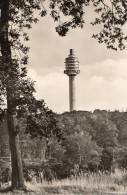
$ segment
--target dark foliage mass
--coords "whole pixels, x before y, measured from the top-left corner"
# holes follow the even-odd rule
[[[51,15],[56,23],[57,21],[59,25],[56,27],[56,31],[62,36],[64,36],[67,34],[68,30],[79,27],[83,28],[87,16],[86,12],[88,11],[88,7],[90,8],[88,12],[94,13],[94,21],[90,21],[92,25],[99,25],[101,26],[100,30],[97,34],[93,34],[93,37],[97,39],[99,43],[104,43],[108,46],[107,47],[115,50],[120,49],[124,49],[126,45],[127,36],[126,32],[127,12],[127,2],[124,0],[115,0],[111,1],[103,0],[51,0],[50,3]],[[68,17],[70,17],[63,21],[62,22],[62,18],[66,18],[67,15]]]
[[[25,123],[26,119],[20,119],[20,129],[22,130],[20,134],[22,156],[24,164],[24,171],[26,179],[29,180],[32,172],[36,175],[43,173],[43,177],[49,180],[55,177],[60,178],[65,178],[72,175],[77,176],[82,173],[88,171],[113,171],[117,168],[127,169],[127,112],[125,112],[113,111],[115,112],[95,110],[94,112],[79,111],[75,111],[70,113],[67,112],[59,115],[54,114],[55,120],[55,126],[53,128],[57,127],[62,134],[61,138],[58,142],[57,136],[53,136],[56,134],[51,134],[51,129],[48,129],[46,125],[42,128],[41,123],[37,120],[39,127],[37,125],[37,131],[36,130],[36,126],[34,126],[34,131],[32,131],[32,138],[27,131],[27,135],[25,131],[26,127]],[[50,132],[50,136],[45,136],[46,130]],[[35,131],[39,136],[33,134]],[[2,138],[1,145],[4,143]],[[40,128],[40,135],[38,132]],[[1,146],[1,153],[3,148]],[[44,117],[42,121],[43,123]]]
[[[41,140],[35,137],[34,142],[29,139],[30,145],[28,143],[25,150],[22,150],[26,156],[26,160],[29,153],[29,159],[40,159],[42,163],[44,160],[46,165],[42,166],[40,165],[43,171],[50,171],[55,176],[59,178],[64,178],[73,175],[77,175],[83,172],[90,171],[99,171],[97,170],[106,171],[113,171],[117,168],[127,168],[127,113],[125,112],[113,111],[115,112],[95,110],[94,112],[78,111],[70,112],[72,113],[67,112],[62,114],[56,115],[56,123],[59,128],[62,132],[62,138],[59,143],[55,137],[51,137],[48,140],[44,138]]]

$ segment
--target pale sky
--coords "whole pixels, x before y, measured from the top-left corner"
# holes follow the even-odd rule
[[[44,99],[47,105],[54,111],[60,113],[66,111],[68,111],[69,107],[68,92],[68,77],[63,73],[64,69],[64,60],[68,55],[71,48],[75,50],[76,55],[80,62],[80,68],[81,72],[76,78],[76,110],[88,110],[101,109],[112,110],[116,109],[125,110],[127,109],[127,59],[126,50],[119,52],[117,51],[107,50],[106,46],[99,43],[91,37],[93,32],[93,27],[87,24],[85,25],[83,30],[74,30],[68,33],[67,37],[60,37],[55,31],[53,20],[48,17],[46,17],[41,19],[41,20],[38,24],[34,25],[30,33],[30,40],[29,44],[31,48],[30,53],[29,75],[36,81],[36,85],[35,85],[37,93],[36,95],[38,99],[39,98]]]

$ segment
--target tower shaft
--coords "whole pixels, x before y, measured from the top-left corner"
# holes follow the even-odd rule
[[[76,94],[76,90],[75,81],[75,76],[69,76],[69,100],[70,112],[75,110]]]
[[[70,49],[70,53],[68,57],[65,60],[65,68],[64,72],[68,77],[69,75],[69,102],[70,112],[75,110],[76,94],[75,77],[78,76],[76,75],[80,73],[79,66],[79,62],[77,57],[76,57],[73,49]]]

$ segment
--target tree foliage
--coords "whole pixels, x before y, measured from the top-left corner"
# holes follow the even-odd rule
[[[44,102],[44,100],[37,100],[35,99],[29,107],[28,110],[29,113],[27,119],[27,124],[26,133],[30,133],[33,138],[36,137],[44,138],[44,136],[47,140],[47,143],[49,139],[50,141],[50,138],[55,137],[59,140],[62,138],[62,134],[61,130],[58,126],[56,117],[54,112],[47,107]]]
[[[55,177],[60,178],[64,178],[73,175],[77,176],[83,172],[90,171],[96,171],[100,170],[107,171],[105,170],[112,171],[117,167],[122,168],[127,168],[126,164],[127,160],[127,144],[126,146],[127,138],[126,124],[126,112],[121,112],[117,111],[113,112],[96,110],[93,112],[77,111],[70,113],[66,113],[55,115],[55,119],[57,122],[58,129],[62,130],[62,133],[64,136],[59,143],[57,137],[57,131],[53,132],[48,128],[48,137],[45,135],[46,129],[42,127],[40,122],[41,118],[37,119],[37,129],[34,125],[31,132],[31,122],[29,128],[29,135],[25,133],[27,125],[27,117],[21,118],[19,119],[20,133],[20,138],[22,145],[22,154],[24,165],[26,163],[28,171],[31,167],[32,162],[35,162],[34,169],[39,170],[43,170],[46,174],[45,178],[48,178],[49,173]],[[34,111],[37,111],[33,105],[31,107],[31,115],[27,115],[33,117],[32,120],[34,119],[34,124],[36,122],[35,113],[38,115],[40,112],[40,102],[39,104],[39,109],[37,113]],[[1,150],[4,140],[4,133],[3,138],[1,144]],[[43,121],[45,125],[45,114],[42,115],[44,116]],[[42,106],[44,101],[41,101]],[[77,127],[75,124],[76,121]],[[44,111],[44,107],[42,110]],[[47,128],[47,122],[46,125]]]
[[[101,25],[100,30],[97,34],[93,34],[93,37],[97,39],[99,43],[104,43],[108,46],[106,47],[109,48],[117,50],[118,48],[122,50],[123,49],[125,48],[127,37],[125,29],[126,29],[127,13],[127,5],[126,1],[122,0],[110,0],[112,1],[104,0],[74,0],[76,1],[70,0],[59,0],[61,1],[54,0],[56,1],[52,0],[50,2],[51,14],[54,20],[55,21],[59,22],[59,24],[56,29],[56,30],[61,36],[65,36],[70,29],[72,28],[76,28],[78,27],[83,28],[87,16],[86,13],[88,6],[90,7],[91,11],[96,13],[95,18],[95,20],[90,22],[93,25]],[[69,16],[62,22],[63,15],[64,17]]]

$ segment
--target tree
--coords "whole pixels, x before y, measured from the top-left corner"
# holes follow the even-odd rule
[[[78,27],[83,28],[85,21],[85,17],[84,17],[88,6],[91,6],[91,10],[92,10],[98,15],[95,15],[95,20],[90,23],[93,25],[101,25],[101,30],[96,34],[92,36],[95,38],[97,38],[99,43],[105,43],[107,46],[107,48],[116,49],[114,50],[121,49],[125,49],[125,45],[127,38],[126,32],[124,27],[125,27],[127,19],[127,2],[123,0],[113,0],[109,1],[105,0],[74,0],[76,1],[70,0],[63,0],[59,1],[55,0],[56,1],[52,0],[50,2],[51,13],[52,17],[53,15],[54,21],[59,21],[59,25],[57,26],[56,30],[61,36],[65,36],[70,29],[72,28],[76,28]],[[63,15],[66,16],[70,16],[66,21],[62,22]]]
[[[93,128],[94,128],[96,133],[95,134],[94,138],[99,146],[103,148],[101,160],[101,166],[100,164],[101,169],[106,170],[106,169],[110,170],[113,160],[113,154],[116,149],[118,146],[118,130],[116,124],[111,121],[109,117],[109,113],[106,111],[95,110],[93,114],[94,114],[94,117],[91,122],[92,122]]]
[[[119,129],[119,134],[118,139],[121,145],[122,145],[122,144],[126,146],[127,144],[127,112],[122,112],[116,111],[110,114],[111,120],[116,124],[118,131]]]
[[[19,38],[23,37],[27,42],[28,38],[27,33],[24,33],[23,28],[24,27],[30,28],[30,24],[37,21],[37,19],[33,17],[33,10],[39,9],[38,2],[28,1],[15,1],[7,0],[3,1],[1,0],[0,3],[1,14],[0,19],[0,38],[1,58],[1,62],[0,66],[1,76],[0,74],[1,83],[0,87],[1,103],[2,105],[2,100],[6,98],[7,103],[7,118],[9,138],[10,148],[11,152],[12,172],[12,188],[18,188],[25,189],[23,174],[22,163],[19,145],[19,137],[17,119],[17,111],[21,105],[25,105],[31,102],[33,98],[34,87],[33,86],[33,82],[26,78],[26,73],[27,73],[25,65],[27,64],[27,60],[28,58],[27,54],[28,48],[23,45]],[[21,55],[21,57],[18,56]],[[17,53],[14,52],[19,52]]]
[[[0,67],[0,78],[1,82],[0,85],[0,89],[1,107],[6,98],[7,112],[7,119],[9,138],[10,148],[11,152],[12,174],[12,188],[25,189],[23,174],[22,163],[19,145],[19,136],[17,120],[17,111],[19,111],[21,107],[25,109],[26,105],[33,101],[33,93],[34,91],[33,82],[26,77],[27,73],[25,65],[27,64],[28,60],[27,51],[28,53],[28,47],[24,46],[21,40],[22,38],[26,41],[29,39],[27,33],[24,32],[23,28],[31,28],[31,24],[34,22],[36,23],[38,19],[33,16],[33,12],[40,9],[40,0],[34,1],[29,0],[25,1],[5,0],[6,1],[0,0],[0,9],[1,13],[0,18],[0,48],[1,52]]]
[[[15,93],[15,89],[14,89],[17,82],[16,82],[19,75],[18,73],[19,73],[16,66],[15,61],[13,61],[11,54],[11,49],[8,37],[8,32],[9,12],[9,1],[7,0],[8,1],[1,2],[0,6],[1,8],[1,17],[0,24],[1,28],[0,37],[0,42],[2,58],[1,65],[1,95],[6,95],[7,101],[7,119],[9,136],[9,140],[11,152],[12,172],[12,187],[15,187],[24,188],[23,172],[22,168],[22,164],[20,152],[19,147],[19,138],[17,133],[16,114],[16,107],[14,102],[15,98],[14,99]],[[5,76],[5,81],[4,79]]]
[[[75,165],[78,165],[79,169],[77,173],[78,174],[80,174],[80,171],[84,171],[90,165],[91,165],[96,169],[100,162],[101,150],[102,152],[101,147],[100,147],[93,141],[91,136],[87,133],[83,133],[85,134],[73,134],[66,137],[62,144],[64,148],[65,149],[63,163],[64,161],[64,166],[63,171],[65,175],[66,172],[66,176],[70,176],[71,172],[71,171],[75,171]]]

